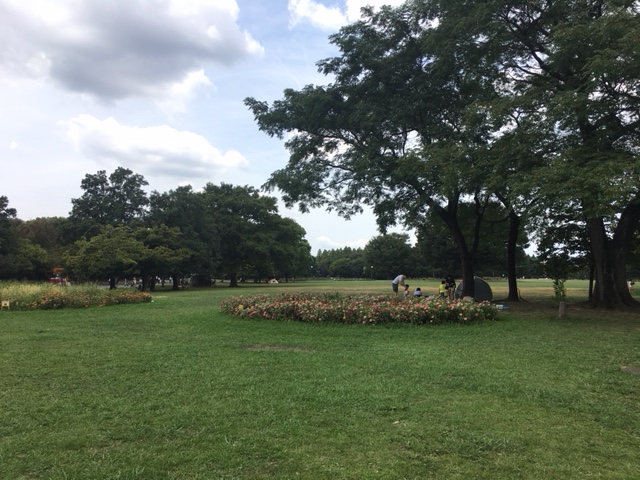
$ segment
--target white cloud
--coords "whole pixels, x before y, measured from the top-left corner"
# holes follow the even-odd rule
[[[335,29],[351,19],[354,2],[341,0],[317,0],[299,4],[296,29],[288,28],[292,14],[286,3],[254,0],[0,0],[0,104],[6,114],[0,117],[0,144],[4,145],[0,189],[24,220],[45,216],[65,216],[71,209],[71,199],[82,195],[81,180],[87,174],[123,166],[145,176],[151,189],[166,191],[188,183],[199,189],[207,182],[261,186],[272,172],[285,166],[288,156],[282,142],[261,132],[242,100],[249,95],[268,102],[282,97],[284,88],[325,83],[328,79],[318,72],[314,62],[337,54],[337,48],[327,41],[327,32],[309,21]],[[366,211],[346,222],[335,214],[315,210],[310,215],[287,210],[305,229],[314,252],[319,248],[361,247],[367,237],[377,234],[374,213]]]
[[[347,247],[354,248],[364,248],[370,239],[360,239],[353,241],[345,241],[341,242],[332,240],[330,237],[324,236],[320,236],[316,238],[317,243],[327,249],[335,249]]]
[[[335,30],[346,23],[346,17],[338,7],[327,7],[320,3],[313,0],[289,0],[290,21],[290,25],[294,26],[301,22],[306,21],[315,26],[322,29]]]
[[[245,58],[264,53],[262,46],[237,25],[238,6],[235,0],[167,0],[163,1],[133,0],[88,1],[84,0],[34,0],[27,2],[20,0],[0,0],[0,69],[32,78],[50,79],[65,89],[90,94],[105,100],[110,100],[139,95],[166,94],[173,85],[188,82],[190,77],[208,64],[230,65]]]
[[[353,22],[361,18],[361,8],[367,6],[372,6],[378,8],[384,5],[398,6],[404,3],[404,0],[346,0],[343,9],[335,5],[331,6],[327,6],[316,0],[289,0],[288,6],[290,14],[290,26],[295,26],[301,23],[306,22],[318,28],[326,30],[337,30],[349,22]]]
[[[161,86],[153,96],[157,98],[157,103],[165,112],[170,113],[185,112],[186,109],[185,104],[194,98],[199,89],[214,86],[201,68],[200,70],[188,73],[186,77],[181,82],[177,82],[167,86]]]
[[[207,181],[219,174],[232,169],[242,169],[247,167],[247,160],[238,152],[232,149],[224,153],[211,145],[204,137],[191,132],[180,131],[165,125],[143,128],[122,125],[113,118],[101,120],[89,115],[80,115],[67,122],[67,132],[80,154],[89,159],[111,162],[131,169],[146,176],[168,176],[176,181],[187,182],[203,179]]]

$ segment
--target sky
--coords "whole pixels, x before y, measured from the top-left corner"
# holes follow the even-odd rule
[[[208,183],[261,187],[273,172],[286,166],[289,156],[282,141],[260,132],[251,113],[242,101],[249,96],[269,103],[282,98],[284,88],[300,89],[309,84],[326,85],[332,80],[317,72],[316,62],[340,54],[327,38],[345,25],[359,19],[361,6],[400,5],[401,0],[63,0],[0,0],[0,192],[22,220],[70,215],[72,199],[82,196],[81,182],[85,175],[104,170],[109,174],[121,166],[145,177],[149,191],[165,192],[187,184],[198,190]],[[314,255],[321,249],[363,246],[378,233],[370,210],[347,221],[322,209],[303,214],[280,203],[279,215],[295,219],[305,230]]]

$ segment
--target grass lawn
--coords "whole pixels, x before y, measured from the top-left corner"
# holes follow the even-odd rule
[[[621,372],[621,365],[640,365],[640,315],[592,311],[578,304],[568,306],[568,320],[556,321],[550,281],[523,281],[520,285],[524,301],[500,313],[500,321],[468,325],[415,326],[409,325],[377,326],[315,324],[237,319],[219,313],[219,301],[229,295],[292,289],[390,292],[389,282],[320,282],[288,284],[155,292],[154,303],[51,311],[0,312],[0,479],[468,479],[640,479],[640,375]],[[586,298],[586,282],[567,282],[571,302]],[[408,281],[434,294],[436,281]],[[496,299],[506,295],[506,281],[492,284]]]

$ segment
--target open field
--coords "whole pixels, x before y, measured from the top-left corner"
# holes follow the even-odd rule
[[[569,282],[569,319],[556,321],[550,281],[521,281],[522,302],[501,313],[499,322],[431,327],[316,324],[236,319],[219,313],[219,300],[235,294],[289,290],[391,291],[388,282],[313,281],[288,284],[155,292],[154,303],[56,311],[0,312],[0,478],[5,479],[324,479],[585,479],[640,479],[640,375],[621,372],[622,365],[640,366],[640,315],[592,311],[578,304],[586,298],[586,282]],[[408,281],[434,294],[436,281]],[[492,283],[496,299],[506,294],[506,283]]]

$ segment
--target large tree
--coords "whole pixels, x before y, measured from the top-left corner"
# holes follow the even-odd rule
[[[103,169],[95,174],[86,174],[81,183],[81,187],[84,192],[80,198],[72,199],[72,210],[70,214],[70,219],[77,224],[79,229],[84,229],[79,235],[90,236],[98,232],[100,226],[109,225],[130,225],[135,221],[141,220],[149,201],[143,188],[149,184],[142,175],[136,174],[130,170],[119,166],[109,177]]]
[[[217,224],[221,226],[220,235],[220,272],[229,277],[231,287],[238,287],[238,276],[266,277],[278,273],[288,275],[298,270],[289,260],[296,259],[310,266],[309,246],[304,238],[304,230],[292,220],[281,218],[278,214],[275,197],[262,195],[252,186],[235,186],[223,183],[216,185],[209,183],[204,188],[202,193],[205,205]]]
[[[297,204],[302,210],[323,205],[347,217],[362,210],[362,204],[373,207],[381,231],[397,223],[418,228],[428,210],[434,211],[450,230],[460,260],[466,295],[473,296],[473,258],[484,211],[491,193],[486,188],[486,150],[491,137],[491,124],[484,121],[485,114],[473,105],[494,96],[493,89],[482,67],[469,68],[462,56],[451,55],[452,41],[430,24],[438,19],[439,12],[434,1],[431,12],[409,3],[397,9],[385,7],[377,13],[365,8],[363,20],[345,27],[330,40],[341,49],[341,56],[319,62],[319,69],[335,81],[326,87],[307,86],[300,91],[285,90],[283,99],[269,104],[251,98],[245,99],[263,132],[276,137],[292,134],[286,145],[290,152],[289,164],[272,175],[266,187],[282,189],[287,205]],[[464,235],[458,216],[458,206],[463,199],[469,199],[476,204],[474,224],[470,237]]]
[[[625,284],[626,253],[640,220],[640,42],[639,2],[622,0],[536,0],[486,1],[414,0],[397,9],[384,9],[378,15],[367,9],[364,20],[341,30],[332,40],[341,48],[342,56],[319,63],[322,71],[335,77],[335,82],[325,88],[308,87],[299,92],[285,91],[285,99],[272,105],[247,98],[261,129],[272,135],[295,132],[287,144],[292,153],[288,167],[274,174],[269,185],[286,191],[289,201],[306,205],[327,204],[348,215],[359,200],[373,205],[382,225],[398,220],[411,226],[428,206],[447,224],[459,251],[464,280],[470,275],[474,237],[468,242],[460,233],[456,211],[461,198],[473,198],[479,209],[474,223],[478,229],[489,194],[496,194],[512,212],[509,253],[512,266],[516,234],[530,199],[535,198],[537,210],[548,218],[576,206],[588,232],[596,282],[592,301],[595,306],[635,306]]]
[[[88,239],[102,232],[104,226],[129,226],[140,225],[145,211],[149,201],[143,187],[149,184],[142,175],[136,174],[127,168],[119,167],[108,177],[105,170],[98,171],[95,175],[87,174],[81,183],[81,187],[84,192],[80,198],[72,199],[72,210],[70,214],[70,220],[75,227],[76,233],[76,238]],[[109,280],[111,287],[115,286],[116,278],[111,276]]]
[[[44,278],[52,273],[52,270],[61,268],[64,264],[65,255],[74,240],[69,234],[69,230],[72,226],[70,221],[66,218],[62,217],[39,217],[35,219],[22,222],[18,225],[18,231],[20,236],[34,245],[42,249],[45,253],[46,260],[42,266],[43,270],[38,272],[38,278]]]
[[[272,265],[277,277],[282,278],[286,281],[293,277],[302,275],[307,276],[311,273],[311,266],[313,263],[313,259],[310,254],[311,248],[308,242],[305,238],[306,232],[298,223],[289,218],[283,218],[279,216],[272,216],[269,231],[271,236],[269,256],[271,259]]]
[[[416,276],[419,272],[418,263],[407,234],[389,233],[390,234],[380,235],[373,238],[368,242],[364,249],[365,274],[369,273],[372,277],[384,279],[392,279],[400,274],[404,274],[410,277]],[[372,272],[366,272],[366,265]]]
[[[558,222],[570,210],[575,212],[574,222],[582,222],[586,229],[596,281],[591,300],[594,306],[615,307],[638,306],[626,287],[626,255],[640,220],[640,65],[640,6],[637,1],[617,0],[534,0],[530,1],[442,2],[442,24],[453,28],[464,24],[467,38],[472,38],[477,46],[475,63],[491,63],[499,68],[500,75],[494,77],[501,93],[499,101],[493,103],[494,112],[501,112],[507,121],[502,132],[509,135],[508,148],[517,149],[519,145],[534,146],[531,150],[544,160],[521,173],[528,193],[534,184],[538,198],[538,211],[547,221]]]
[[[145,256],[145,245],[133,236],[129,227],[105,225],[100,229],[99,233],[88,239],[83,238],[76,242],[76,250],[74,254],[68,255],[66,263],[78,280],[96,280],[102,278],[109,278],[109,289],[115,289],[118,277],[122,278],[129,275],[134,275],[139,272],[138,261]]]
[[[11,227],[12,226],[11,219],[16,217],[17,213],[16,208],[9,208],[9,199],[5,196],[0,196],[0,255],[4,255],[10,252],[11,247],[15,240]]]
[[[175,265],[175,271],[170,273],[173,279],[173,289],[177,290],[179,285],[178,279],[179,275],[194,274],[210,275],[217,270],[220,260],[220,245],[221,225],[217,223],[215,212],[207,207],[204,193],[196,192],[189,186],[182,186],[164,193],[152,192],[150,196],[150,207],[146,219],[146,223],[151,226],[162,225],[178,228],[182,234],[180,244],[190,252],[180,265]]]
[[[146,291],[149,286],[149,278],[175,271],[176,265],[181,263],[189,252],[181,246],[180,239],[181,234],[178,229],[165,226],[157,226],[152,228],[141,226],[135,227],[106,225],[101,228],[99,233],[88,240],[83,238],[76,242],[76,252],[67,256],[67,264],[77,278],[81,280],[109,278],[109,287],[114,290],[117,285],[116,279],[131,276],[140,276],[142,280],[142,289]]]
[[[137,269],[142,280],[142,290],[154,289],[156,278],[171,275],[184,265],[186,260],[190,257],[190,252],[183,242],[183,235],[177,227],[171,227],[164,225],[156,225],[152,227],[137,227],[132,231],[132,235],[145,246],[137,260]]]
[[[363,248],[342,247],[342,248],[327,250],[319,250],[315,260],[313,275],[321,277],[335,277],[356,278],[361,277],[372,278],[376,275],[372,270],[370,265],[367,267]]]

